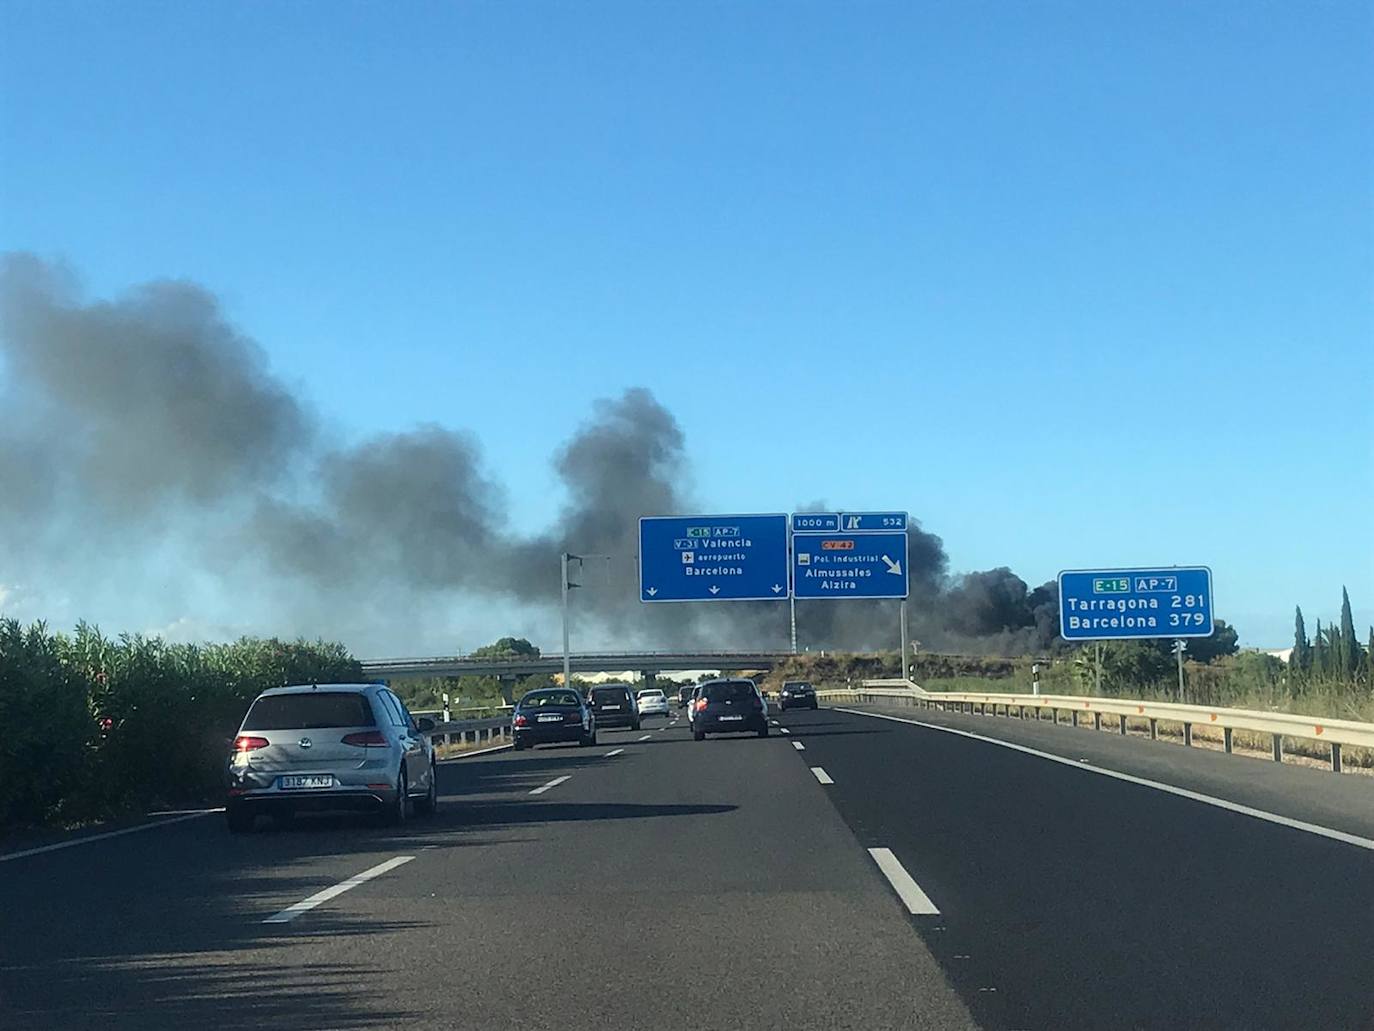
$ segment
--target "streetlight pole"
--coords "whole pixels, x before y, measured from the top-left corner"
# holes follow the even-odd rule
[[[569,591],[574,585],[569,582],[569,569],[570,561],[576,561],[581,565],[581,558],[565,552],[561,556],[561,584],[562,630],[563,683],[565,687],[571,687],[570,670]]]

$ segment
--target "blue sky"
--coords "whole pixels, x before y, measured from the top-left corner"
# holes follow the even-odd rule
[[[1003,4],[411,4],[7,3],[0,18],[0,246],[66,259],[96,296],[164,275],[201,281],[323,414],[353,436],[430,420],[474,431],[522,529],[543,527],[562,500],[548,459],[601,398],[643,384],[677,415],[690,443],[695,494],[707,510],[776,512],[816,498],[846,508],[905,508],[944,539],[955,571],[1009,565],[1034,585],[1062,568],[1204,562],[1214,567],[1219,614],[1239,625],[1245,644],[1288,644],[1295,602],[1312,618],[1333,614],[1348,583],[1361,627],[1374,621],[1374,13],[1367,3],[1081,3]]]

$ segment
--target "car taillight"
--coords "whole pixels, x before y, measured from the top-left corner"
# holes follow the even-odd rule
[[[342,743],[360,747],[375,746],[385,746],[387,741],[384,735],[379,731],[375,731],[353,733],[345,735],[342,739]]]
[[[705,710],[708,701],[704,698],[700,698],[695,701],[694,706],[697,711]]]
[[[247,735],[238,735],[235,740],[234,745],[235,752],[245,752],[266,747],[271,743],[265,738]]]
[[[529,720],[527,716],[523,714],[519,714],[514,717],[513,724],[516,727],[524,727],[528,726]]]

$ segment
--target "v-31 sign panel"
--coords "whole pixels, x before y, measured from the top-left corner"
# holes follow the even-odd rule
[[[781,600],[788,599],[788,517],[784,514],[759,515],[709,515],[678,517],[643,517],[640,521],[640,586],[642,602]]]
[[[1211,572],[1208,567],[1172,567],[1147,569],[1075,570],[1059,573],[1061,636],[1067,640],[1086,640],[1208,637],[1214,632]]]

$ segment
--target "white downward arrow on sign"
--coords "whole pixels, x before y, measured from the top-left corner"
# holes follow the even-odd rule
[[[774,584],[771,589],[775,594],[780,593],[782,589],[783,589],[781,585]]]
[[[900,560],[895,562],[886,555],[881,556],[883,561],[887,566],[887,572],[896,575],[901,575],[901,565]]]
[[[713,586],[709,588],[709,592],[714,595],[719,592],[719,588],[717,586]]]
[[[646,589],[646,593],[651,597],[655,596],[658,590],[654,587],[650,587]]]

